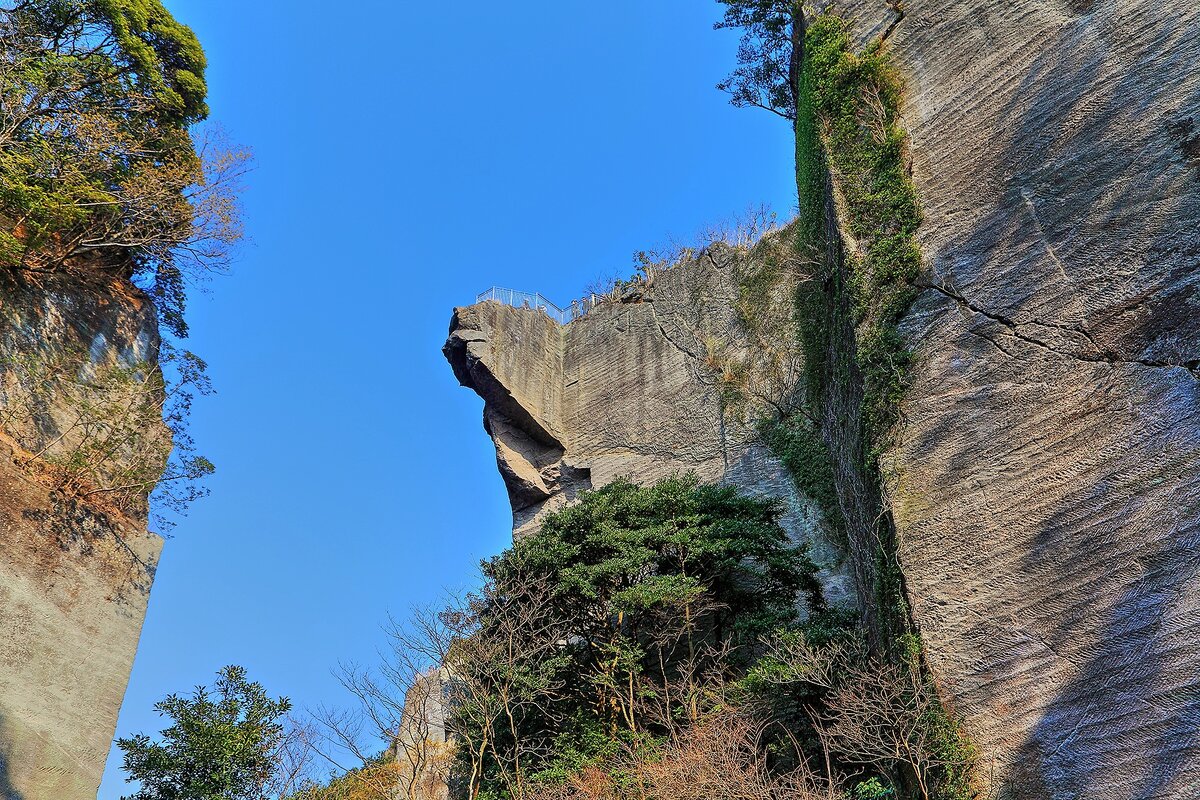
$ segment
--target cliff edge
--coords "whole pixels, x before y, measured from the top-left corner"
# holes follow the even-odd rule
[[[514,512],[514,538],[535,530],[541,516],[573,498],[579,490],[602,486],[621,476],[645,485],[677,472],[695,472],[702,480],[736,485],[747,493],[780,499],[783,524],[795,541],[807,543],[830,602],[849,607],[855,603],[842,551],[822,523],[820,507],[802,495],[784,466],[762,443],[750,418],[731,410],[729,387],[722,377],[721,364],[753,346],[736,312],[740,279],[756,262],[747,251],[718,244],[657,275],[652,284],[631,289],[567,325],[561,325],[544,313],[489,301],[455,310],[444,352],[460,382],[484,398],[484,426],[495,443],[498,463]]]
[[[1182,798],[1200,795],[1200,389],[1200,297],[1200,7],[1192,2],[1026,1],[1015,3],[905,1],[904,16],[886,43],[908,86],[903,115],[912,140],[912,169],[926,217],[920,233],[928,285],[903,324],[917,358],[890,469],[900,560],[934,673],[981,750],[998,790],[1019,798]]]
[[[33,283],[9,273],[0,287],[0,796],[8,800],[85,800],[96,797],[135,653],[162,540],[148,531],[144,491],[117,501],[106,479],[130,474],[130,467],[160,475],[171,438],[161,418],[157,364],[159,342],[156,314],[149,299],[120,279],[89,285],[64,278]]]
[[[905,86],[902,109],[911,172],[925,216],[918,235],[924,256],[916,300],[899,327],[913,357],[898,421],[879,463],[908,602],[939,691],[980,751],[979,776],[986,796],[1027,799],[1172,800],[1200,795],[1200,299],[1200,7],[1191,2],[1135,0],[908,0],[902,5],[860,0],[838,5],[860,47],[881,41]],[[460,380],[485,399],[485,419],[512,502],[516,536],[536,527],[539,513],[620,474],[645,482],[680,469],[785,499],[796,539],[813,542],[830,591],[852,595],[839,547],[822,532],[819,512],[727,404],[711,341],[753,353],[760,345],[738,321],[738,256],[716,249],[658,278],[652,287],[561,327],[542,314],[489,302],[456,311],[446,352]]]

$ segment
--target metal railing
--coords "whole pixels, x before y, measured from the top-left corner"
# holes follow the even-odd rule
[[[539,293],[530,293],[499,287],[493,287],[477,295],[476,303],[493,300],[518,308],[541,311],[561,325],[565,325],[585,315],[595,303],[589,300],[577,300],[565,309],[560,308]]]

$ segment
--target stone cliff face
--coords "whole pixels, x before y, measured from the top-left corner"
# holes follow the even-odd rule
[[[1011,2],[905,0],[905,16],[887,42],[907,84],[905,119],[912,138],[913,173],[927,217],[922,229],[927,288],[904,324],[918,356],[890,475],[902,567],[935,674],[990,763],[995,785],[1020,798],[1178,798],[1200,796],[1200,349],[1200,6],[1191,0],[1143,1],[1071,0]]]
[[[862,45],[881,36],[906,84],[903,115],[910,137],[911,168],[926,217],[920,234],[925,260],[921,293],[901,328],[916,356],[902,416],[882,469],[909,598],[938,686],[982,753],[981,776],[990,795],[1014,798],[1183,798],[1200,796],[1200,298],[1200,6],[1190,0],[905,0],[902,18],[889,3],[858,0],[839,5]],[[563,328],[536,312],[487,303],[457,310],[446,352],[460,380],[481,394],[520,535],[574,492],[625,473],[642,482],[681,469],[785,498],[796,538],[814,541],[830,587],[849,593],[836,547],[822,540],[816,512],[745,426],[729,415],[711,366],[711,337],[752,349],[733,316],[738,255],[717,252],[662,276],[639,302],[613,304]]]
[[[492,301],[456,310],[444,351],[461,383],[475,390],[485,400],[484,423],[496,445],[498,463],[514,509],[514,537],[535,529],[542,514],[570,500],[580,489],[603,486],[621,475],[645,484],[678,472],[691,471],[708,481],[725,481],[751,493],[780,498],[784,524],[796,541],[808,542],[830,601],[845,605],[854,603],[841,551],[826,537],[816,505],[801,495],[782,464],[758,441],[751,424],[726,411],[727,399],[715,366],[716,350],[746,350],[750,345],[734,311],[740,271],[747,267],[745,252],[717,246],[678,267],[661,273],[649,289],[632,292],[626,301],[602,305],[575,322],[562,327],[541,312],[514,308]]]
[[[94,484],[119,473],[134,460],[161,472],[159,456],[169,444],[169,434],[159,417],[132,438],[106,439],[101,457],[97,437],[114,432],[107,418],[152,384],[159,343],[154,308],[140,292],[119,281],[93,286],[57,281],[35,286],[7,275],[0,290],[0,796],[8,800],[83,800],[96,796],[135,652],[162,539],[147,530],[144,494],[120,505]],[[92,482],[89,488],[68,479],[86,458]]]

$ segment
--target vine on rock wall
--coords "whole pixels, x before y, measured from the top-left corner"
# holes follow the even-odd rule
[[[797,260],[810,271],[796,293],[797,332],[804,365],[804,407],[763,425],[764,438],[792,472],[801,488],[817,500],[839,540],[846,546],[854,572],[870,651],[895,663],[908,664],[928,683],[920,640],[912,626],[896,552],[895,532],[883,495],[879,460],[897,420],[913,357],[896,327],[915,297],[922,256],[914,238],[922,216],[905,161],[906,136],[898,121],[902,85],[878,39],[858,55],[851,49],[846,23],[825,13],[812,20],[805,31],[803,60],[796,88],[796,172],[800,212],[794,231]],[[937,798],[973,797],[970,773],[973,751],[956,724],[937,703],[926,711],[944,769],[937,782]]]

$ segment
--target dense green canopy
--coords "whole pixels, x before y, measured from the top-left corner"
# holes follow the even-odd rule
[[[712,680],[738,676],[757,654],[764,635],[796,620],[801,598],[819,607],[820,595],[811,561],[778,524],[775,503],[739,495],[734,488],[700,484],[694,476],[681,476],[644,488],[623,479],[580,496],[577,503],[548,515],[539,532],[484,564],[485,587],[470,606],[475,622],[471,636],[459,643],[450,665],[462,684],[472,687],[457,704],[462,740],[485,745],[476,773],[485,796],[521,796],[524,782],[565,776],[591,758],[625,744],[662,735],[677,717],[695,717]]]
[[[182,260],[219,261],[239,234],[235,209],[223,181],[216,178],[210,153],[199,154],[188,127],[207,118],[204,52],[192,31],[174,19],[159,0],[25,0],[0,4],[0,263],[26,270],[52,272],[82,267],[147,273],[163,280],[169,325],[182,331],[182,318],[170,319],[170,309],[182,303],[178,277]],[[218,163],[218,173],[233,163]]]

